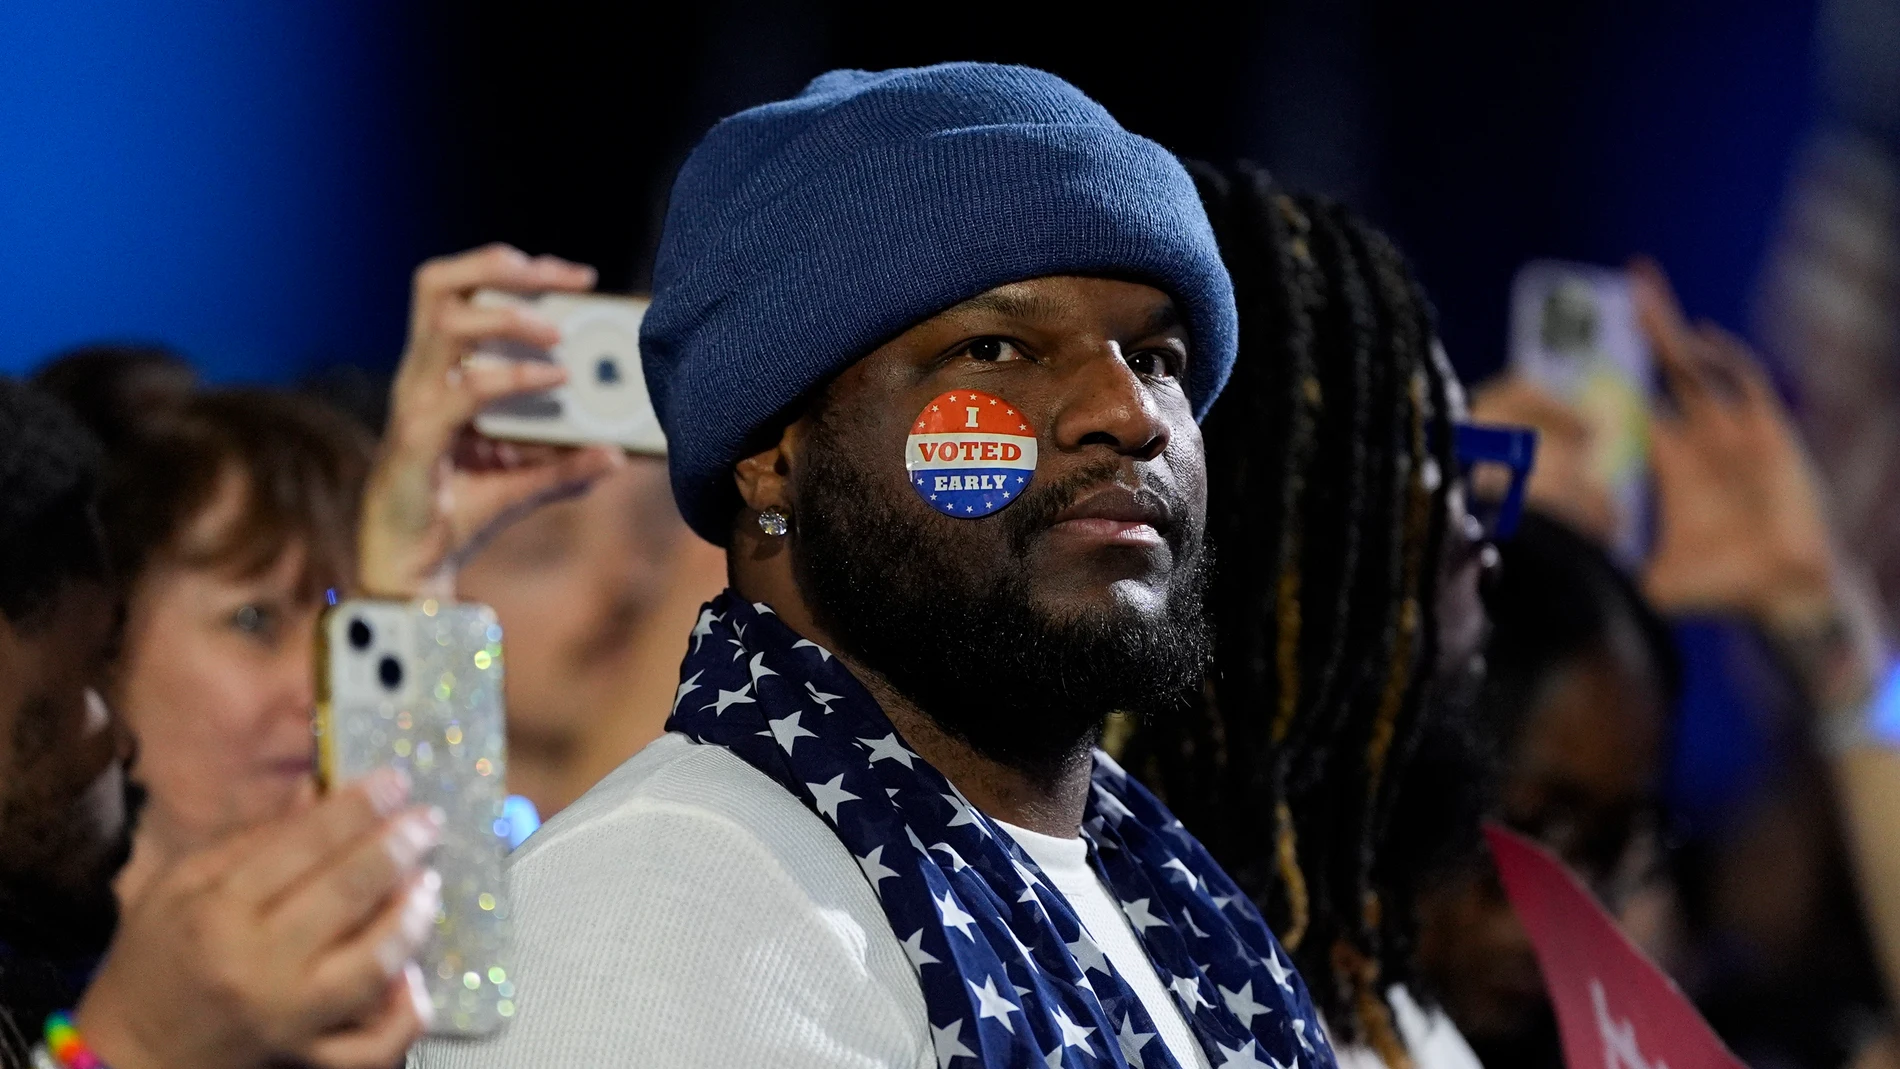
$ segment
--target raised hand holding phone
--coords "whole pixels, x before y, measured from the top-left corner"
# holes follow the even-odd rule
[[[433,1013],[422,978],[411,960],[431,929],[439,901],[439,880],[424,864],[442,829],[435,813],[408,804],[408,785],[400,774],[386,768],[313,804],[180,861],[158,877],[122,922],[111,949],[77,1010],[77,1026],[99,1058],[118,1069],[248,1069],[275,1064],[300,1064],[325,1069],[388,1069],[430,1024]]]
[[[453,568],[461,557],[480,544],[483,535],[513,512],[586,486],[622,462],[621,452],[612,446],[568,447],[491,441],[470,428],[478,413],[499,399],[550,389],[566,381],[567,373],[559,364],[476,354],[483,343],[512,342],[544,350],[560,342],[560,331],[527,305],[480,306],[473,299],[478,290],[581,293],[594,286],[595,270],[552,257],[530,257],[509,246],[498,244],[423,264],[415,277],[409,340],[391,392],[391,410],[382,450],[366,491],[359,532],[359,589],[379,597],[446,596],[453,593]]]

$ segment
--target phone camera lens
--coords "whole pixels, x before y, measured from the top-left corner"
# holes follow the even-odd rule
[[[621,380],[621,373],[617,361],[610,357],[602,357],[596,363],[596,379],[599,384],[609,386],[618,385]]]
[[[385,688],[393,691],[401,685],[403,677],[403,670],[401,664],[392,656],[386,656],[378,663],[378,677]]]
[[[351,620],[347,630],[348,641],[352,647],[360,651],[368,648],[372,642],[373,634],[368,624],[360,618]]]

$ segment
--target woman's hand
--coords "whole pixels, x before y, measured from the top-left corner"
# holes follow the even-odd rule
[[[510,340],[545,349],[559,342],[559,331],[546,319],[523,307],[477,307],[471,298],[480,289],[526,292],[590,290],[596,277],[592,268],[549,257],[531,258],[509,246],[498,244],[425,263],[415,275],[410,335],[392,390],[390,416],[380,456],[368,483],[360,520],[358,585],[365,594],[379,597],[452,596],[454,566],[499,523],[542,502],[581,490],[624,460],[619,450],[608,446],[576,448],[497,442],[474,434],[469,424],[483,408],[500,398],[548,389],[565,381],[565,370],[554,364],[470,356],[481,342]]]
[[[1522,376],[1510,375],[1485,383],[1473,396],[1472,418],[1478,422],[1530,427],[1538,432],[1537,455],[1524,492],[1528,505],[1563,522],[1606,545],[1614,538],[1619,517],[1608,483],[1599,475],[1596,460],[1597,439],[1592,425],[1579,411]]]
[[[439,878],[422,863],[440,835],[440,818],[423,809],[404,809],[407,784],[395,770],[383,769],[296,813],[183,859],[159,876],[121,923],[106,959],[77,1010],[76,1027],[102,1060],[116,1069],[257,1069],[268,1064],[292,1063],[326,1069],[390,1069],[427,1026],[433,1012],[413,957],[431,930],[439,904]]]
[[[1732,611],[1747,614],[1772,632],[1804,627],[1832,612],[1838,571],[1816,477],[1775,392],[1744,343],[1712,324],[1687,324],[1662,272],[1645,261],[1632,266],[1638,320],[1661,366],[1673,404],[1653,410],[1650,428],[1658,527],[1643,587],[1657,607],[1667,612]]]

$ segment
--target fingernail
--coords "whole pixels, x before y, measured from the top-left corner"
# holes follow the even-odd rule
[[[434,1008],[419,967],[413,961],[404,966],[404,974],[412,1005],[420,1022],[425,1029],[432,1025],[434,1018]]]
[[[403,867],[411,866],[439,842],[441,826],[429,813],[411,813],[398,818],[387,840],[392,857]]]
[[[433,925],[441,907],[441,878],[434,869],[428,869],[410,893],[400,926],[412,949],[420,945]]]
[[[398,812],[406,802],[410,791],[409,777],[400,769],[390,766],[384,766],[373,771],[362,779],[363,788],[377,812],[386,817]]]

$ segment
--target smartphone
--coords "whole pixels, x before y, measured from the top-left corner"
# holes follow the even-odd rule
[[[1591,426],[1595,448],[1592,461],[1596,476],[1607,489],[1618,515],[1611,551],[1626,564],[1639,563],[1647,550],[1650,528],[1648,473],[1648,422],[1655,387],[1653,358],[1637,324],[1631,280],[1624,270],[1553,260],[1527,262],[1515,276],[1511,292],[1510,359],[1513,370],[1575,408]]]
[[[558,326],[563,338],[549,351],[516,342],[495,341],[476,348],[479,355],[558,363],[568,370],[568,381],[555,389],[503,399],[486,408],[475,420],[476,430],[491,438],[570,445],[612,444],[632,452],[665,456],[665,439],[645,385],[638,345],[640,327],[648,304],[647,299],[597,294],[552,293],[525,295],[485,289],[474,296],[475,305],[485,307],[519,305],[531,308]]]
[[[488,606],[435,601],[346,600],[328,609],[320,634],[318,719],[319,773],[325,787],[358,778],[380,766],[393,765],[409,774],[413,803],[440,807],[446,818],[441,841],[430,861],[442,878],[442,904],[433,933],[418,958],[435,1010],[434,1033],[478,1036],[494,1032],[516,1011],[510,946],[510,904],[502,870],[510,833],[505,811],[505,733],[501,629]]]

